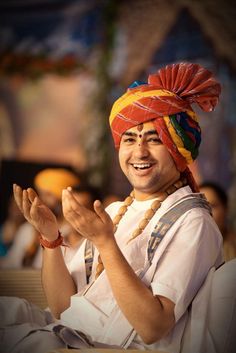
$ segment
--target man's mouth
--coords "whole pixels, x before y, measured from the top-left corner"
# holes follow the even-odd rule
[[[148,169],[153,165],[150,163],[133,163],[132,166],[137,170],[143,170]]]

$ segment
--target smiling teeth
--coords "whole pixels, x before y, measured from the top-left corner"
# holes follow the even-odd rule
[[[133,167],[136,168],[143,169],[144,168],[148,168],[152,165],[148,163],[144,163],[146,164],[133,164]]]

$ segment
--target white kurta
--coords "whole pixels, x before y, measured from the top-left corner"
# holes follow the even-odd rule
[[[0,335],[1,340],[0,351],[5,353],[9,351],[30,353],[33,346],[36,353],[42,353],[54,348],[65,347],[64,343],[51,332],[54,325],[63,324],[84,332],[95,341],[127,348],[136,348],[145,350],[156,349],[176,353],[180,352],[180,345],[188,315],[188,307],[199,290],[212,267],[218,267],[222,262],[222,237],[212,218],[205,209],[195,208],[183,214],[166,234],[156,251],[151,265],[142,280],[152,289],[154,295],[162,295],[172,300],[175,304],[175,312],[176,324],[169,334],[157,343],[148,346],[144,344],[139,336],[135,333],[115,302],[105,271],[99,277],[86,292],[86,274],[84,260],[84,245],[83,243],[67,265],[78,287],[78,294],[71,297],[71,307],[62,313],[60,322],[52,323],[52,319],[47,313],[21,301],[11,301],[9,297],[0,303],[0,312],[1,316]],[[188,186],[180,189],[166,199],[149,223],[142,234],[128,244],[127,241],[142,218],[146,210],[149,209],[153,200],[145,201],[134,201],[120,222],[116,235],[117,242],[125,256],[137,275],[142,272],[148,263],[147,252],[148,243],[151,234],[160,217],[166,213],[175,203],[183,197],[192,195]],[[108,212],[112,218],[116,215],[121,203],[117,202],[108,207]],[[92,276],[94,278],[97,262],[97,251],[95,254]],[[11,322],[9,322],[9,307],[12,309]],[[23,326],[18,324],[24,322]]]
[[[176,325],[166,337],[152,345],[145,345],[139,336],[135,336],[131,342],[125,344],[125,333],[130,327],[129,323],[118,310],[115,314],[113,321],[110,319],[115,309],[115,303],[105,270],[89,289],[84,296],[80,296],[85,288],[85,270],[82,259],[82,246],[79,250],[80,256],[75,255],[69,266],[78,285],[82,290],[71,299],[71,307],[61,315],[62,323],[85,332],[91,336],[93,340],[111,344],[123,345],[130,348],[147,349],[157,349],[175,353],[180,351],[181,340],[188,315],[188,307],[207,276],[210,268],[219,266],[222,262],[222,237],[213,219],[205,209],[195,208],[183,214],[167,233],[156,251],[150,270],[154,275],[150,284],[148,277],[144,277],[144,281],[151,286],[154,295],[161,295],[167,297],[175,303],[175,313]],[[146,210],[150,208],[153,200],[143,201],[134,201],[121,220],[116,235],[117,242],[129,263],[138,275],[147,266],[147,248],[150,235],[158,221],[178,200],[187,195],[191,196],[191,189],[187,186],[170,195],[162,204],[141,235],[127,244],[128,240],[142,218]],[[122,203],[117,202],[108,207],[107,211],[113,219]],[[97,254],[96,252],[93,267],[93,277],[95,273]],[[80,315],[83,311],[87,315]]]

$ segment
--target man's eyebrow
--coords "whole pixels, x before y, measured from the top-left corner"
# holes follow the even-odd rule
[[[123,136],[136,136],[139,134],[129,131],[127,131],[123,133]]]
[[[123,133],[123,136],[127,136],[136,137],[139,135],[144,135],[142,136],[150,135],[154,135],[152,134],[158,135],[156,130],[147,130],[149,131],[145,131],[143,134],[142,132],[138,133],[130,131],[127,131]]]
[[[144,131],[144,135],[154,135],[152,134],[158,135],[157,131],[155,130],[149,130],[145,132]]]

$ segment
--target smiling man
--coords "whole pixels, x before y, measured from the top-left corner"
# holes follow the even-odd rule
[[[172,184],[180,178],[180,174],[172,158],[165,145],[163,145],[155,129],[153,122],[146,122],[146,123],[139,125],[128,130],[122,135],[119,151],[119,161],[122,170],[135,190],[135,198],[138,200],[143,200],[153,198],[155,197],[156,192],[165,191],[167,187]]]
[[[71,189],[63,190],[62,199],[64,216],[85,239],[74,259],[73,266],[68,270],[63,260],[61,248],[62,240],[55,217],[42,203],[32,189],[23,190],[15,184],[14,191],[16,201],[25,216],[41,233],[40,241],[44,249],[42,276],[44,288],[52,315],[48,327],[48,312],[44,328],[27,326],[27,319],[24,315],[24,328],[19,335],[21,325],[5,328],[5,337],[14,336],[14,352],[30,352],[33,346],[36,353],[43,352],[47,342],[47,349],[67,346],[80,348],[84,347],[78,330],[87,336],[96,347],[109,346],[147,350],[151,349],[176,353],[181,352],[181,344],[189,314],[188,308],[207,277],[211,268],[222,264],[222,237],[209,211],[208,203],[200,194],[187,165],[197,157],[201,134],[197,116],[190,105],[195,102],[205,111],[212,111],[220,95],[220,86],[209,71],[196,64],[181,63],[168,66],[149,76],[147,84],[136,82],[114,103],[110,117],[111,130],[119,155],[120,166],[134,189],[123,202],[114,202],[105,210],[99,200],[94,201],[94,211],[88,210],[79,203]],[[91,272],[88,276],[86,263],[90,263]],[[40,313],[40,324],[42,327],[42,313]]]

